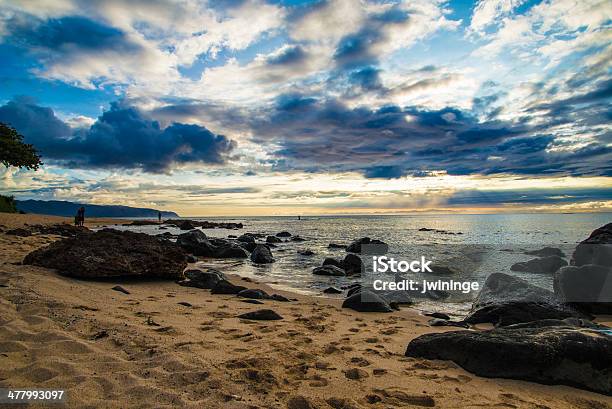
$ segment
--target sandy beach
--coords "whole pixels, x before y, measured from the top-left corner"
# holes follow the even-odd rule
[[[164,407],[211,408],[282,408],[297,409],[320,408],[394,408],[411,407],[468,408],[608,408],[612,403],[610,397],[566,386],[550,386],[508,379],[489,379],[476,376],[447,361],[433,361],[404,357],[408,341],[422,334],[455,329],[427,326],[427,318],[408,308],[388,314],[358,312],[342,309],[340,301],[281,292],[224,271],[234,283],[283,295],[292,302],[265,301],[263,306],[250,304],[232,295],[211,295],[210,291],[180,286],[173,282],[136,280],[84,281],[62,276],[49,269],[20,264],[26,254],[61,238],[49,235],[22,237],[4,234],[4,230],[30,224],[53,224],[71,220],[49,216],[0,214],[0,374],[0,387],[65,389],[67,394],[66,408]],[[260,308],[270,308],[282,316],[283,320],[259,322],[240,319],[236,316]],[[91,219],[85,224],[90,227],[115,223],[109,219]],[[129,294],[112,290],[115,285],[123,287]]]

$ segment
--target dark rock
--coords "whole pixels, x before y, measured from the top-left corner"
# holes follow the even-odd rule
[[[188,232],[181,234],[177,237],[177,241],[176,244],[180,246],[188,252],[197,255],[206,255],[204,254],[198,254],[202,252],[201,248],[204,246],[208,246],[209,244],[206,234],[199,230],[192,230]]]
[[[330,243],[328,246],[328,248],[333,249],[346,249],[348,245],[344,244]]]
[[[75,226],[63,223],[65,224],[45,225],[36,225],[29,227],[32,231],[40,234],[53,235],[58,235],[64,237],[75,237],[79,235],[92,233],[92,231],[86,227]]]
[[[238,296],[243,298],[258,299],[270,299],[270,296],[264,291],[260,289],[246,289],[237,293]]]
[[[555,273],[554,278],[554,292],[561,302],[568,303],[588,313],[595,314],[612,314],[612,268],[599,265],[583,265],[581,266],[570,266],[564,267]]]
[[[7,235],[12,235],[20,237],[28,237],[32,235],[32,232],[29,230],[21,228],[17,228],[15,229],[8,230],[4,233]]]
[[[558,248],[549,247],[545,247],[539,250],[525,251],[524,254],[531,255],[539,257],[546,257],[551,256],[566,257],[566,255]]]
[[[196,263],[198,261],[196,257],[192,255],[187,255],[186,258],[187,262],[190,263]]]
[[[353,380],[360,380],[369,377],[369,374],[364,370],[360,368],[350,368],[344,372],[346,377],[347,378]]]
[[[243,228],[243,223],[223,222],[213,222],[207,221],[187,220],[182,219],[178,220],[174,219],[165,220],[165,224],[175,226],[184,230],[191,230],[197,227],[200,227],[206,229],[218,228],[231,229],[239,229]]]
[[[250,258],[254,263],[263,264],[272,263],[275,261],[269,248],[264,245],[257,245],[251,254]]]
[[[382,297],[389,302],[398,305],[410,305],[414,303],[413,298],[410,291],[387,291],[385,292],[377,292],[378,295]]]
[[[444,313],[436,312],[432,312],[434,313],[426,313],[423,315],[427,316],[446,320],[450,320],[451,318],[450,316]]]
[[[405,355],[409,357],[452,361],[469,371],[484,377],[519,379],[546,384],[563,384],[602,393],[608,395],[612,394],[612,337],[590,326],[576,326],[576,320],[565,320],[562,325],[556,320],[546,320],[508,326],[486,331],[460,331],[426,334],[414,339],[409,343]]]
[[[252,235],[248,234],[244,234],[240,236],[235,240],[242,242],[249,243],[253,243],[255,242],[255,238]]]
[[[362,246],[369,246],[369,253],[376,254],[384,254],[388,252],[388,245],[380,240],[372,239],[368,237],[364,237],[353,242],[346,248],[346,251],[354,253],[362,253]]]
[[[290,234],[292,233],[286,232],[288,231],[284,231],[276,234],[276,237],[280,237],[285,238],[293,236]]]
[[[280,320],[284,318],[278,314],[274,311],[269,309],[263,309],[261,310],[254,311],[239,315],[238,317],[243,319],[254,320]]]
[[[84,278],[131,277],[137,276],[142,277],[172,279],[180,279],[187,264],[185,252],[178,246],[172,243],[163,243],[153,236],[145,234],[108,229],[104,229],[99,231],[57,241],[43,248],[33,251],[25,257],[24,263],[58,270],[62,274],[74,277]]]
[[[612,266],[612,222],[593,231],[589,237],[577,246],[572,256],[571,265],[580,266],[590,264],[600,265],[609,267]]]
[[[312,256],[316,253],[314,251],[306,249],[307,250],[299,250],[298,253],[299,254],[303,256]]]
[[[120,292],[126,294],[130,294],[130,292],[124,288],[118,285],[111,288],[112,290]]]
[[[340,268],[333,265],[325,265],[323,266],[314,268],[312,272],[312,273],[316,275],[329,276],[344,276],[346,275],[344,271]]]
[[[342,308],[349,308],[361,312],[392,312],[393,310],[386,300],[374,293],[368,290],[363,290],[348,297],[342,304]]]
[[[267,236],[266,241],[268,243],[281,243],[282,241],[281,239],[275,236]]]
[[[332,265],[333,266],[343,269],[343,262],[340,260],[335,259],[330,257],[326,257],[328,258],[325,258],[322,264],[322,266]]]
[[[192,304],[191,304],[187,302],[182,301],[177,303],[179,305],[181,305],[187,307],[192,307]]]
[[[324,290],[323,289],[323,293],[328,294],[340,294],[344,291],[335,288],[333,287],[329,287]]]
[[[253,252],[253,250],[257,247],[257,243],[253,242],[247,242],[249,243],[242,242],[238,242],[238,245],[249,252]]]
[[[360,257],[355,254],[347,254],[343,260],[342,265],[347,275],[361,274],[363,267],[363,263]]]
[[[179,281],[178,284],[184,286],[194,287],[204,289],[212,289],[222,280],[226,280],[225,275],[221,272],[217,270],[210,268],[205,269],[207,270],[193,269],[184,271],[185,280]]]
[[[355,284],[347,288],[348,289],[347,296],[348,297],[349,297],[356,293],[360,292],[362,288],[361,284]]]
[[[242,291],[248,289],[243,286],[238,286],[233,284],[225,279],[220,279],[217,283],[211,290],[211,294],[237,294]]]
[[[254,299],[243,299],[245,300],[240,300],[245,303],[254,304],[262,305],[265,304],[261,301]]]
[[[467,328],[470,327],[466,323],[458,321],[454,321],[440,318],[433,318],[428,321],[428,325],[433,326],[451,326],[458,327]]]
[[[288,302],[291,301],[287,298],[279,294],[274,294],[269,298],[272,300],[280,302]]]
[[[181,230],[192,230],[196,228],[196,225],[192,222],[188,220],[180,222],[178,222],[174,225],[177,227]]]
[[[530,260],[526,262],[522,262],[516,263],[511,266],[511,271],[517,271],[534,273],[545,274],[551,274],[555,272],[560,268],[569,264],[564,259],[558,256],[548,256],[546,257],[538,258]]]
[[[205,234],[199,230],[193,230],[179,235],[177,239],[177,244],[190,253],[196,256],[219,258],[245,258],[249,256],[243,248],[228,240],[215,238],[207,238]]]
[[[582,318],[586,316],[575,309],[559,302],[551,291],[533,285],[524,280],[502,273],[494,273],[489,276],[475,300],[470,313],[464,320],[468,324],[491,323],[501,326],[552,318],[561,319],[569,317],[577,317]]]
[[[307,240],[299,236],[295,236],[291,238],[291,241],[294,242],[303,242]]]

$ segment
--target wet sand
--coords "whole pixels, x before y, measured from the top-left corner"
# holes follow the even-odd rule
[[[387,314],[355,312],[341,309],[339,301],[304,296],[280,291],[230,275],[234,283],[283,295],[296,300],[288,303],[264,300],[264,305],[249,304],[234,296],[211,295],[209,291],[180,286],[172,282],[109,281],[105,282],[82,281],[64,277],[51,270],[19,264],[28,252],[61,238],[47,235],[17,237],[0,233],[0,388],[54,388],[67,390],[67,407],[218,408],[399,408],[410,407],[465,408],[608,408],[612,402],[609,397],[565,386],[550,386],[514,380],[480,378],[449,362],[406,358],[403,353],[409,341],[420,334],[456,329],[427,327],[427,318],[409,309]],[[30,224],[59,223],[70,219],[47,216],[0,214],[0,228],[4,230]],[[246,321],[235,316],[261,308],[271,308],[285,318],[279,321]],[[93,226],[114,223],[109,219],[89,219],[86,225]],[[111,290],[116,284],[125,288],[129,294]]]

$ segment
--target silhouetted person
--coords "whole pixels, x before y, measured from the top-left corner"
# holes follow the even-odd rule
[[[80,224],[80,209],[78,209],[76,214],[74,218],[74,223],[77,228]]]
[[[158,222],[161,223],[162,219],[162,215],[160,211],[158,211]]]
[[[84,226],[85,216],[85,208],[83,207],[82,206],[79,210],[79,224],[82,228]]]

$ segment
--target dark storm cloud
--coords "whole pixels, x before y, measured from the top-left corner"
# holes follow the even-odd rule
[[[298,64],[303,62],[307,59],[307,54],[301,46],[295,45],[294,46],[290,46],[284,49],[280,54],[270,57],[265,61],[269,65],[285,65]]]
[[[82,168],[140,168],[149,172],[164,172],[170,170],[173,164],[199,163],[221,164],[234,147],[236,143],[221,135],[216,135],[204,127],[180,123],[173,123],[165,128],[160,127],[158,122],[148,117],[136,108],[121,102],[112,103],[110,109],[102,114],[90,128],[73,131],[70,127],[56,117],[51,109],[42,107],[26,99],[16,99],[0,107],[0,121],[11,125],[24,135],[26,142],[31,143],[40,150],[45,159],[57,160],[69,165]]]
[[[61,58],[70,55],[80,53],[92,53],[107,50],[123,53],[137,52],[142,48],[137,44],[131,42],[122,31],[117,29],[83,17],[75,16],[69,16],[56,19],[41,20],[29,15],[17,15],[6,22],[6,30],[9,34],[8,39],[14,44],[30,50],[35,53],[42,53],[49,57]]]
[[[367,177],[394,178],[406,175],[429,175],[433,171],[446,171],[450,174],[505,174],[548,175],[608,175],[611,171],[610,159],[612,150],[597,141],[578,149],[550,149],[560,145],[547,131],[545,126],[533,127],[518,123],[510,123],[497,120],[480,121],[470,113],[454,108],[427,110],[411,107],[388,106],[376,109],[363,107],[351,108],[334,99],[321,99],[295,94],[279,96],[273,111],[260,116],[268,119],[251,121],[255,135],[255,142],[266,143],[272,140],[281,147],[276,153],[280,160],[276,163],[277,169],[297,169],[313,172],[358,171]]]
[[[494,205],[502,203],[515,204],[539,204],[568,203],[603,200],[601,201],[609,200],[612,195],[612,188],[607,188],[603,188],[545,189],[513,190],[500,191],[490,190],[467,190],[455,192],[448,200],[446,204],[453,205]]]

